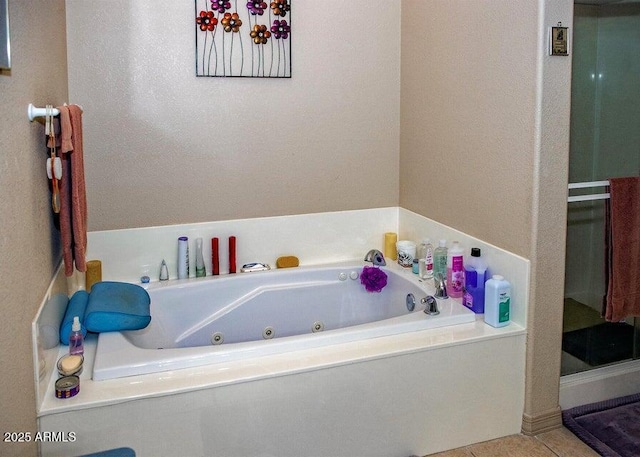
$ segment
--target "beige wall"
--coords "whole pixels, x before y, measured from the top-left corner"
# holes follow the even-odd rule
[[[195,78],[194,2],[164,2],[160,9],[156,0],[111,1],[97,21],[95,4],[84,0],[67,0],[67,15],[70,101],[84,106],[85,150],[90,230],[97,230],[389,206],[398,206],[400,30],[400,2],[339,1],[295,2],[292,13],[292,79]]]
[[[531,242],[531,204],[535,137],[537,1],[431,1],[409,0],[403,2],[401,113],[401,132],[400,205],[518,254],[529,257]]]
[[[9,4],[11,40],[12,72],[0,74],[0,208],[1,219],[0,252],[0,273],[4,286],[0,307],[2,314],[4,331],[0,333],[0,360],[3,368],[0,373],[0,404],[3,412],[0,416],[0,431],[36,431],[36,421],[31,338],[31,322],[52,278],[60,259],[57,232],[52,224],[50,197],[45,170],[44,130],[40,124],[29,124],[26,113],[28,104],[63,103],[67,98],[67,78],[65,46],[65,6],[63,0],[11,0]],[[35,444],[6,444],[3,440],[0,444],[0,455],[35,455]]]
[[[570,25],[572,18],[572,0],[499,0],[471,2],[466,0],[405,0],[402,5],[401,151],[400,156],[400,205],[518,254],[531,260],[531,284],[529,292],[526,393],[523,428],[528,433],[560,425],[558,405],[563,295],[571,58],[547,56],[547,29],[558,22]]]

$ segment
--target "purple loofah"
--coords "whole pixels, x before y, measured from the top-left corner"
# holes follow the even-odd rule
[[[373,267],[365,266],[360,276],[361,282],[365,287],[368,292],[380,292],[387,284],[387,274],[383,271],[377,267]]]

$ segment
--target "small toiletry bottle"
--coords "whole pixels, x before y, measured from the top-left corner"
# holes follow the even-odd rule
[[[83,336],[81,329],[81,325],[78,316],[74,316],[71,332],[69,339],[69,354],[74,355],[82,355],[84,351]]]
[[[482,257],[480,248],[471,248],[471,255],[464,264],[465,270],[465,291],[463,297],[463,305],[469,308],[477,314],[484,314],[485,284],[487,277],[487,266]]]
[[[159,276],[159,280],[162,281],[169,280],[169,276],[168,269],[167,265],[164,259],[163,259],[161,263],[160,271]]]
[[[505,280],[503,276],[499,275],[494,275],[485,283],[485,306],[484,319],[486,323],[494,327],[502,327],[509,324],[510,316],[510,309],[511,287],[509,282]]]
[[[189,277],[189,256],[188,237],[184,236],[178,237],[178,279],[185,279]]]
[[[444,278],[446,278],[447,264],[447,253],[446,240],[442,239],[439,242],[439,246],[434,250],[433,255],[433,272],[434,276],[440,275]]]
[[[206,277],[206,268],[204,263],[204,259],[202,250],[203,240],[202,238],[197,238],[196,241],[196,277]]]
[[[464,273],[463,250],[460,246],[458,241],[454,241],[452,247],[448,250],[447,261],[447,288],[449,296],[455,298],[461,298],[463,294],[465,282],[464,279]]]
[[[418,252],[418,258],[425,261],[420,263],[422,269],[419,273],[421,279],[431,279],[433,276],[433,246],[430,242],[430,239],[427,238],[422,241],[419,247]]]

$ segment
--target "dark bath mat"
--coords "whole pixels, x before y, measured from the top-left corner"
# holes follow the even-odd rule
[[[640,448],[640,393],[628,396],[577,407],[562,412],[564,426],[603,457],[638,457]]]
[[[562,350],[580,359],[592,366],[598,366],[632,358],[634,326],[624,323],[613,323],[607,322],[595,326],[564,333],[562,343]]]

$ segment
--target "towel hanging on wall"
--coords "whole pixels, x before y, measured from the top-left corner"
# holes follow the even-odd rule
[[[605,202],[605,270],[606,292],[603,309],[603,314],[608,321],[616,322],[631,316],[640,316],[640,177],[610,178],[610,199]]]
[[[65,275],[68,277],[73,275],[74,268],[81,272],[86,272],[87,214],[86,193],[84,171],[82,127],[82,109],[76,105],[66,105],[57,107],[59,111],[60,127],[60,148],[62,164],[62,177],[60,181],[60,226]]]

